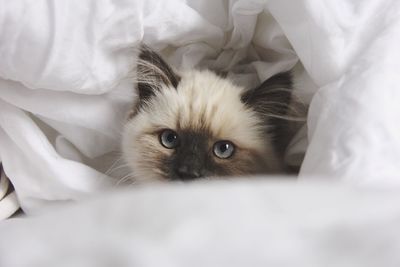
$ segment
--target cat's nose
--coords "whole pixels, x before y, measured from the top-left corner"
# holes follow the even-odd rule
[[[202,177],[201,171],[190,167],[186,165],[182,165],[177,168],[176,173],[180,180],[184,181],[193,180]]]

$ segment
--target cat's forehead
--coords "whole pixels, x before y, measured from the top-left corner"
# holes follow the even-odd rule
[[[245,140],[250,146],[253,142],[254,145],[259,144],[259,133],[258,129],[260,122],[255,113],[244,105],[241,100],[241,96],[243,89],[232,84],[229,80],[221,78],[209,71],[189,71],[181,74],[181,79],[177,88],[166,88],[158,93],[152,102],[151,115],[152,124],[171,129],[198,132],[207,131],[210,135],[216,139],[222,139],[237,140],[239,143]]]

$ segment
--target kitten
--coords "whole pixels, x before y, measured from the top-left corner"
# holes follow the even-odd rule
[[[247,90],[232,83],[229,79],[223,78],[208,70],[195,70],[177,71],[170,66],[156,53],[146,46],[141,47],[137,68],[137,82],[136,87],[137,99],[124,128],[122,144],[123,156],[131,170],[134,179],[139,182],[152,181],[191,180],[204,177],[233,176],[268,173],[276,173],[284,171],[283,155],[288,139],[286,132],[287,124],[282,118],[286,116],[291,99],[292,82],[290,73],[279,73],[252,90]]]

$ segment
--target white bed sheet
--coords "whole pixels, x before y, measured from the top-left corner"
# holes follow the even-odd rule
[[[341,0],[316,1],[310,0],[296,1],[285,0],[281,1],[269,1],[269,8],[290,41],[308,73],[319,88],[313,97],[310,107],[308,121],[308,131],[309,145],[301,172],[301,178],[307,179],[311,175],[322,174],[329,179],[336,179],[350,183],[390,186],[399,185],[400,155],[400,126],[395,122],[400,114],[400,95],[399,86],[400,52],[397,48],[400,38],[400,2],[393,0],[371,0],[363,1]]]
[[[400,2],[393,0],[330,0],[322,2],[310,0],[230,1],[115,1],[77,1],[12,1],[0,0],[0,9],[0,156],[7,174],[14,185],[21,205],[26,212],[34,213],[50,204],[60,201],[80,199],[88,194],[112,187],[114,181],[103,173],[113,162],[113,151],[117,150],[124,114],[132,101],[132,85],[127,77],[134,64],[134,47],[142,40],[161,52],[177,67],[207,66],[230,71],[230,75],[238,81],[247,85],[265,79],[278,72],[292,68],[300,59],[306,70],[304,77],[308,81],[300,83],[298,91],[305,101],[312,98],[308,121],[308,134],[299,139],[296,154],[305,150],[305,138],[309,138],[309,145],[299,179],[308,179],[320,174],[327,178],[363,184],[388,185],[399,185],[400,127],[396,122],[400,109],[400,99],[398,71],[400,62],[400,53],[397,48],[400,36]]]
[[[299,178],[300,183],[330,180],[361,185],[392,187],[399,184],[400,126],[396,122],[400,112],[399,70],[400,2],[396,0],[288,0],[186,1],[126,0],[12,1],[0,0],[0,158],[7,174],[14,185],[19,202],[27,214],[36,214],[65,202],[83,199],[113,187],[116,182],[104,173],[115,160],[124,114],[133,98],[131,81],[126,79],[134,63],[134,47],[142,40],[159,51],[174,65],[180,67],[206,66],[229,71],[234,80],[247,85],[263,80],[278,72],[290,69],[300,60],[306,71],[298,79],[298,92],[305,102],[311,101],[307,128],[301,131],[291,149],[292,153],[302,153],[309,144]],[[243,181],[239,183],[211,183],[207,185],[143,189],[112,196],[41,218],[5,221],[0,224],[0,266],[53,266],[62,259],[64,266],[100,266],[100,262],[123,266],[214,266],[266,266],[399,266],[399,213],[397,192],[354,189],[332,184],[303,186],[297,183],[261,184]]]
[[[160,267],[201,267],[237,267],[241,266],[262,267],[266,266],[283,267],[308,267],[313,266],[336,267],[397,267],[400,263],[400,212],[398,191],[378,190],[354,188],[336,183],[304,184],[280,180],[268,182],[264,181],[212,182],[202,184],[157,186],[126,191],[104,196],[100,195],[93,200],[43,216],[6,221],[0,224],[0,266],[39,267],[69,266],[74,267],[123,266]]]
[[[0,57],[3,61],[0,66],[0,153],[5,170],[15,187],[21,205],[27,213],[36,213],[47,206],[59,201],[80,199],[91,192],[102,191],[111,187],[114,181],[103,174],[118,158],[113,154],[118,148],[125,113],[133,100],[132,82],[129,78],[134,65],[134,48],[142,41],[160,51],[174,66],[186,68],[197,66],[208,66],[221,70],[230,70],[234,79],[249,86],[278,72],[291,69],[298,59],[279,26],[266,10],[265,1],[181,1],[177,0],[162,2],[154,0],[118,1],[99,0],[43,1],[2,1],[0,3]]]

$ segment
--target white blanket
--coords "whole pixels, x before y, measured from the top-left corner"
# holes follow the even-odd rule
[[[133,48],[142,40],[162,53],[176,67],[206,66],[221,70],[229,70],[231,77],[249,87],[281,71],[290,69],[300,61],[307,70],[297,78],[298,93],[305,102],[311,101],[308,119],[308,132],[303,129],[293,142],[288,157],[304,152],[307,138],[309,142],[299,181],[327,179],[367,185],[391,186],[400,184],[400,127],[397,121],[400,114],[400,49],[400,1],[396,0],[238,0],[234,1],[82,0],[53,0],[19,1],[0,0],[0,159],[14,187],[20,204],[28,214],[39,213],[50,206],[72,200],[78,200],[112,187],[115,181],[105,173],[115,163],[125,113],[133,99],[132,83],[128,78],[133,65]],[[285,183],[277,187],[269,184],[260,186],[242,182],[238,186],[228,183],[217,186],[213,183],[201,189],[181,187],[178,194],[172,186],[152,193],[150,189],[113,197],[42,219],[1,222],[0,227],[0,266],[19,266],[57,266],[54,262],[70,258],[69,250],[79,243],[84,253],[74,262],[62,261],[68,266],[96,266],[125,259],[128,266],[229,266],[399,266],[399,213],[397,192],[364,193],[340,187],[320,186],[301,189],[297,183]],[[78,238],[76,244],[67,230],[71,224]],[[0,206],[16,207],[1,201]]]
[[[312,100],[308,120],[308,137],[310,142],[300,176],[306,178],[316,174],[323,174],[330,179],[338,179],[359,184],[400,185],[400,125],[396,122],[400,112],[400,77],[398,73],[400,69],[400,53],[397,46],[400,41],[400,2],[396,0],[335,0],[319,1],[307,0],[297,1],[283,0],[281,1],[269,1],[270,10],[281,26],[307,71],[319,88]]]
[[[359,183],[388,184],[399,184],[400,128],[396,122],[400,109],[399,77],[400,53],[397,48],[400,34],[400,3],[395,0],[369,0],[361,1],[343,0],[315,1],[311,0],[229,1],[158,1],[154,0],[118,1],[102,0],[38,1],[14,1],[0,0],[0,156],[6,172],[14,185],[20,202],[25,211],[30,213],[58,200],[79,199],[89,193],[109,188],[114,182],[105,173],[118,158],[110,152],[118,150],[120,132],[125,113],[133,99],[132,84],[127,78],[134,62],[132,49],[142,40],[161,52],[176,67],[206,66],[222,70],[229,70],[232,77],[248,86],[263,80],[278,72],[293,68],[299,57],[307,72],[298,78],[299,84],[298,93],[306,103],[318,89],[312,100],[308,120],[308,138],[310,143],[299,178],[306,179],[320,173],[325,177]],[[292,148],[293,153],[304,153],[307,138],[304,130]]]
[[[336,184],[302,185],[279,181],[264,182],[211,182],[204,184],[178,185],[137,189],[99,197],[85,204],[61,210],[45,216],[5,221],[0,225],[0,266],[15,267],[96,267],[101,266],[130,267],[134,266],[147,267],[261,267],[269,266],[280,267],[381,267],[398,267],[400,263],[400,207],[394,204],[400,201],[398,192],[350,188]]]
[[[142,41],[161,51],[174,66],[185,68],[207,66],[220,70],[229,70],[234,79],[250,87],[278,72],[291,69],[297,62],[298,58],[278,25],[268,12],[264,1],[233,1],[229,3],[220,1],[159,1],[155,0],[119,1],[98,0],[44,1],[11,1],[1,0],[0,5],[0,57],[3,61],[0,65],[0,154],[7,174],[15,186],[19,201],[26,212],[33,213],[60,200],[74,200],[82,198],[89,192],[95,192],[110,187],[114,181],[104,174],[117,159],[111,152],[118,150],[120,135],[125,113],[133,101],[132,81],[128,79],[134,63],[133,47]]]

